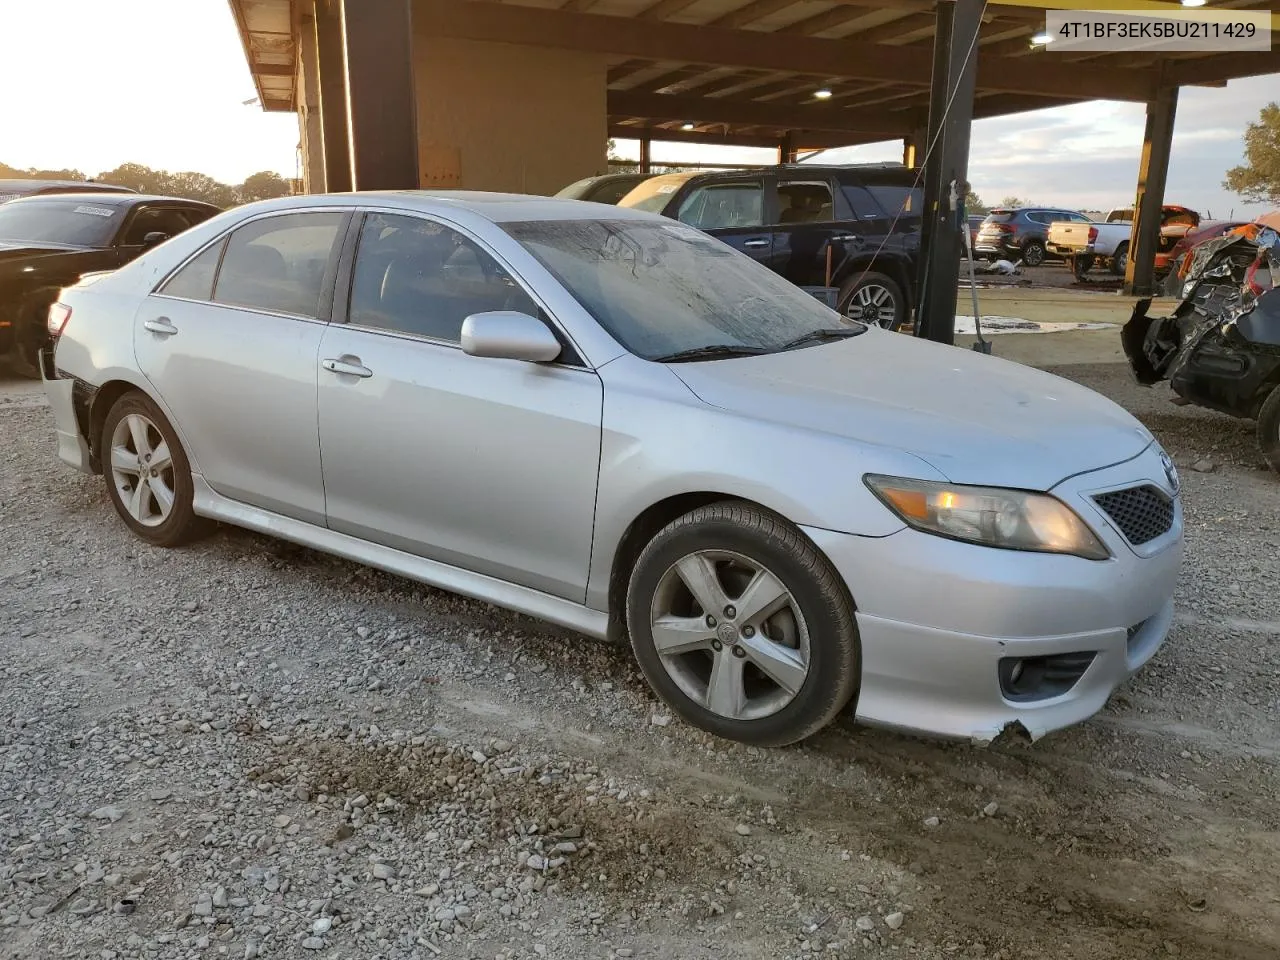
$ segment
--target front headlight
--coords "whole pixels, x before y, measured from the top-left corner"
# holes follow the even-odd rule
[[[959,485],[873,475],[863,478],[868,486],[893,512],[914,529],[958,540],[1005,549],[1067,554],[1094,560],[1102,560],[1111,557],[1107,549],[1074,511],[1052,496],[1013,490]]]

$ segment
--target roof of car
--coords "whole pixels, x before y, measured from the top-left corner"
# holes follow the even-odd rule
[[[110,184],[99,183],[88,181],[42,179],[11,178],[13,179],[0,179],[0,192],[32,192],[43,189],[72,187],[84,188],[86,192],[107,192],[136,193],[131,188]]]
[[[527,221],[587,219],[606,220],[635,219],[657,219],[656,215],[606,204],[522,194],[491,193],[459,190],[413,190],[409,191],[371,191],[329,194],[297,195],[256,202],[239,209],[260,211],[301,209],[328,206],[348,206],[353,203],[370,207],[395,207],[419,212],[446,215],[452,210],[464,210],[495,223]]]
[[[99,206],[114,206],[133,205],[144,202],[164,201],[191,204],[217,209],[214,205],[201,201],[181,197],[141,194],[135,192],[119,193],[87,191],[81,193],[73,192],[24,196],[11,202],[25,204],[63,202],[80,198],[92,197],[93,203]]]

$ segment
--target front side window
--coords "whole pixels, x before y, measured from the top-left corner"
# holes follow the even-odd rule
[[[162,233],[171,238],[181,233],[190,227],[194,221],[189,211],[181,208],[152,206],[136,210],[120,241],[122,246],[136,246],[144,243],[147,235],[151,233]]]
[[[226,241],[223,240],[209,247],[187,263],[167,280],[159,291],[163,295],[192,300],[206,301],[212,298],[214,280]]]
[[[458,343],[463,322],[471,314],[507,310],[538,316],[539,307],[494,258],[461,233],[439,223],[416,217],[385,214],[368,214],[361,230],[352,279],[348,320],[351,324]]]
[[[647,359],[661,359],[680,352],[710,347],[742,348],[750,352],[770,352],[788,347],[800,338],[826,330],[850,335],[866,328],[838,314],[769,269],[705,233],[680,224],[631,220],[567,220],[506,223],[502,228],[539,260],[596,321],[629,351]]]
[[[921,188],[909,185],[889,184],[868,184],[868,188],[886,214],[891,218],[921,216],[923,205],[923,192]]]
[[[339,212],[308,212],[270,217],[251,222],[231,233],[217,278],[212,300],[222,304],[309,317],[317,317],[324,278],[346,214]]]
[[[705,230],[744,227],[757,227],[763,225],[763,185],[758,182],[715,184],[696,189],[682,202],[677,217],[681,222]]]

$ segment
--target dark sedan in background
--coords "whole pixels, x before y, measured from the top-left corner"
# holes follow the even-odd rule
[[[916,172],[900,164],[826,165],[802,164],[749,170],[668,174],[647,179],[621,200],[618,205],[662,214],[710,233],[803,288],[838,288],[837,307],[849,317],[891,329],[898,329],[910,315],[922,220],[922,190],[915,184]]]
[[[32,196],[0,204],[0,358],[22,375],[39,377],[38,352],[47,340],[47,311],[61,288],[72,284],[86,273],[115,270],[149,248],[217,214],[219,208],[201,202],[123,192],[103,191]]]

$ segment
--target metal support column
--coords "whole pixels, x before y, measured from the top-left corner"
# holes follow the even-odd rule
[[[323,149],[324,189],[330,192],[346,192],[352,190],[344,54],[340,13],[336,0],[315,0],[316,61],[318,68],[318,96]]]
[[[651,140],[647,137],[643,137],[639,142],[639,173],[644,174],[650,174],[652,166],[651,155]]]
[[[779,144],[778,151],[778,162],[781,164],[792,164],[797,162],[797,151],[792,134],[788,131],[783,137]]]
[[[963,246],[962,224],[950,206],[951,185],[954,181],[962,201],[967,188],[967,171],[978,56],[977,41],[985,0],[945,0],[938,5],[933,82],[931,92],[928,141],[933,147],[925,169],[924,232],[921,251],[922,273],[917,312],[916,335],[944,343],[954,343],[954,326],[960,263]]]
[[[411,0],[342,0],[353,182],[357,190],[416,189],[420,186],[415,87],[412,56]]]
[[[1155,99],[1147,104],[1145,132],[1134,209],[1134,218],[1130,239],[1124,286],[1125,293],[1140,296],[1152,296],[1155,287],[1154,262],[1162,225],[1162,213],[1176,114],[1178,87],[1166,87],[1159,90]]]

